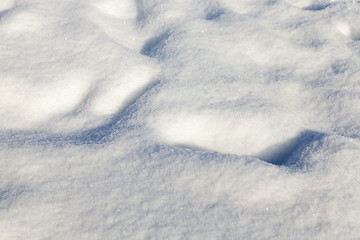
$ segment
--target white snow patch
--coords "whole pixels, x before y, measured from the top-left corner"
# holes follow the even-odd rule
[[[9,77],[1,80],[0,85],[1,92],[0,97],[1,104],[0,109],[1,121],[0,128],[5,129],[28,129],[39,123],[50,119],[56,115],[63,114],[73,110],[83,99],[89,93],[91,81],[89,81],[89,77],[80,72],[69,72],[57,81],[34,81]]]
[[[360,80],[359,1],[294,0],[151,0],[92,0],[88,1],[58,0],[1,0],[0,8],[0,239],[297,239],[357,239],[360,235],[359,208],[360,134]]]
[[[350,39],[356,41],[360,40],[360,28],[358,24],[354,24],[354,23],[349,24],[342,22],[340,22],[336,24],[340,32]]]
[[[3,24],[0,28],[3,32],[3,33],[11,35],[20,34],[24,34],[35,33],[43,29],[47,25],[47,21],[41,16],[35,13],[28,12],[20,10],[10,17],[9,16],[6,20],[6,24]]]
[[[93,0],[93,5],[103,12],[104,13],[109,15],[113,17],[127,19],[134,19],[136,16],[136,6],[135,1],[127,0],[118,1],[104,0],[106,1]]]
[[[15,0],[4,0],[0,2],[0,11],[5,11],[10,9],[14,7],[15,5]],[[1,12],[0,14],[1,16]]]
[[[95,91],[93,98],[94,98],[88,110],[93,114],[102,115],[109,115],[114,114],[129,101],[137,96],[153,79],[157,71],[147,66],[136,65],[136,67],[131,66],[127,69],[122,72],[120,76],[116,76],[113,81],[107,81],[101,82]]]
[[[160,133],[160,139],[175,145],[193,146],[207,150],[240,155],[247,155],[260,157],[260,153],[273,146],[285,143],[290,140],[296,137],[303,129],[290,120],[282,117],[277,117],[260,114],[252,116],[237,116],[235,119],[232,115],[226,114],[213,115],[211,114],[181,114],[173,113],[173,115],[166,115],[158,119],[155,125]],[[266,154],[271,156],[271,153]]]

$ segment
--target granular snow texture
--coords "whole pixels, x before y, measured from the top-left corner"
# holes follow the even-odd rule
[[[360,1],[305,0],[64,0],[0,0],[0,239],[313,239],[360,239]]]

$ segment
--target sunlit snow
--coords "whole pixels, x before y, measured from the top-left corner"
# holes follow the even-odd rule
[[[0,0],[0,239],[287,239],[360,239],[360,1],[311,0],[148,0]]]

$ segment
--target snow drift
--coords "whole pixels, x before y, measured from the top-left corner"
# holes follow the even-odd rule
[[[0,7],[0,239],[356,239],[360,234],[359,178],[360,164],[360,84],[360,23],[358,15],[360,6],[358,1],[233,0],[203,1],[153,0],[24,1],[2,0]]]

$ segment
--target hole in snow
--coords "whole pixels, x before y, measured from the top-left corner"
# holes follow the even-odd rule
[[[220,116],[209,114],[175,114],[159,116],[149,122],[151,127],[155,129],[159,139],[168,144],[187,148],[193,150],[209,151],[230,154],[253,156],[273,164],[280,165],[286,164],[287,160],[299,146],[317,134],[310,131],[305,131],[292,120],[283,116],[253,116],[243,119],[233,116]]]
[[[324,134],[313,131],[307,130],[300,133],[300,134],[293,138],[278,144],[269,147],[261,152],[257,154],[257,157],[275,165],[293,165],[297,163],[295,162],[288,163],[288,161],[298,149],[301,149],[308,145],[315,140],[321,138]]]

